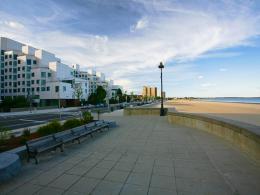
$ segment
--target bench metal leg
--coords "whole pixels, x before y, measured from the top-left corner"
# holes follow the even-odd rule
[[[35,162],[36,165],[37,163],[38,165],[39,161],[36,155],[34,156]]]

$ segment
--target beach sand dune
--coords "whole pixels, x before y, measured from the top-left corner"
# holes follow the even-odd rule
[[[169,108],[169,110],[181,112],[196,113],[201,113],[215,116],[243,122],[255,125],[260,126],[260,104],[255,104],[235,103],[231,103],[213,102],[209,102],[193,100],[174,100],[170,101],[167,101],[164,106]]]

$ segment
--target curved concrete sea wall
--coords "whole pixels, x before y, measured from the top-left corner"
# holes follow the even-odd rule
[[[206,116],[194,114],[185,113],[170,112],[168,115],[168,122],[170,123],[177,124],[197,129],[203,130],[223,138],[231,142],[235,145],[239,147],[242,151],[246,152],[248,155],[259,163],[260,163],[260,137],[259,133],[260,131],[260,127],[247,124],[233,121],[228,121],[224,119],[219,119],[213,118]]]
[[[172,112],[168,112],[167,115],[168,122],[172,124],[177,124],[196,129],[203,130],[223,138],[224,139],[229,141],[253,159],[260,165],[260,127],[236,121],[229,120],[221,118],[217,118],[212,116],[186,113]],[[124,116],[135,115],[158,115],[159,117],[160,112],[160,108],[142,108],[128,108],[124,109]]]
[[[132,108],[125,108],[124,110],[124,114],[125,116],[134,115],[160,115],[160,108],[145,108],[139,107],[136,107]],[[167,114],[168,110],[169,109],[165,108],[164,109],[165,116]]]

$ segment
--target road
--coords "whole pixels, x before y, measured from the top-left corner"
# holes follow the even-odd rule
[[[62,120],[68,119],[70,118],[74,118],[79,116],[79,112],[63,112],[61,115],[61,119],[59,113],[48,113],[38,114],[28,115],[8,116],[0,116],[0,126],[5,127],[11,130],[33,126],[43,124],[55,119]]]

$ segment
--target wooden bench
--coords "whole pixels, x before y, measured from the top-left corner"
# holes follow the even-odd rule
[[[64,144],[70,142],[74,142],[76,139],[80,144],[80,138],[89,135],[92,137],[94,132],[101,131],[106,128],[109,129],[109,122],[105,122],[104,120],[99,120],[87,124],[83,126],[72,128],[74,129],[67,130],[60,132],[47,136],[32,140],[26,142],[26,146],[28,154],[27,162],[28,161],[29,163],[30,158],[34,158],[37,165],[38,161],[37,156],[38,154],[46,151],[55,149],[59,147],[62,153]]]
[[[80,136],[73,134],[72,130],[66,130],[64,131],[53,134],[53,136],[56,141],[60,141],[64,144],[70,142],[75,142],[73,141],[78,140],[79,143],[79,140]]]
[[[27,160],[29,162],[31,157],[35,159],[35,163],[38,164],[39,160],[37,159],[37,155],[46,151],[55,150],[57,149],[55,148],[60,148],[61,152],[63,152],[63,144],[61,140],[55,140],[53,136],[54,135],[48,135],[50,136],[46,136],[32,140],[26,142],[26,147],[28,155]]]

